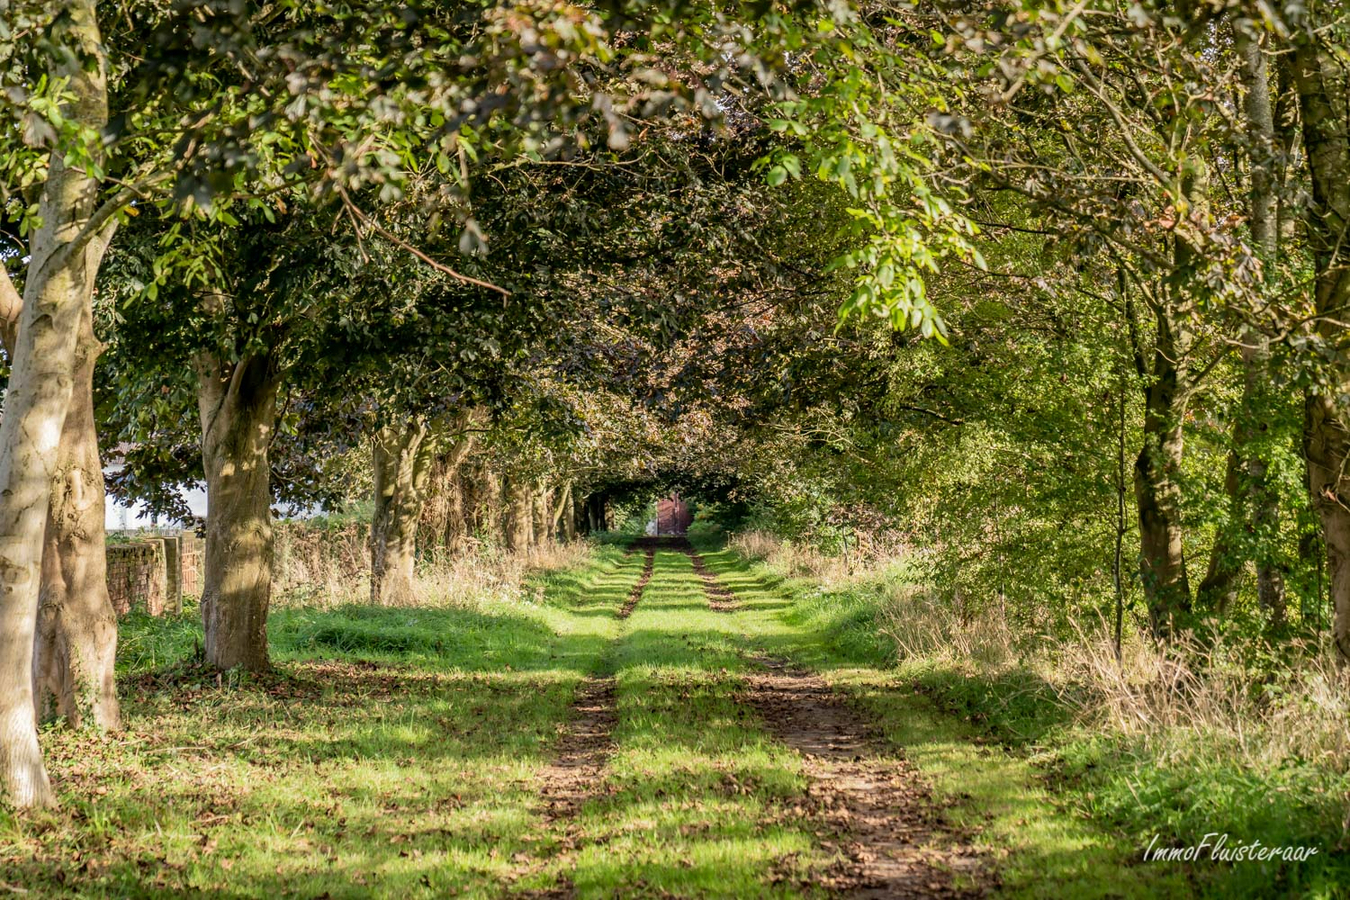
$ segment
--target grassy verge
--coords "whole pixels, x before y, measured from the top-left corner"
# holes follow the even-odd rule
[[[533,852],[547,837],[537,834],[538,771],[546,762],[578,681],[595,667],[618,627],[614,614],[640,571],[640,562],[604,548],[585,569],[545,578],[548,603],[496,601],[490,608],[384,609],[277,609],[269,629],[278,673],[265,679],[216,678],[181,663],[201,637],[193,614],[172,620],[130,618],[122,624],[121,680],[126,731],[103,739],[54,729],[43,734],[50,772],[62,796],[59,811],[18,815],[0,810],[0,882],[42,897],[85,896],[150,897],[202,893],[244,897],[495,896],[519,868],[512,857]]]
[[[1051,686],[1029,667],[991,669],[943,655],[897,659],[894,642],[884,637],[880,611],[885,595],[872,584],[825,592],[813,580],[786,580],[763,566],[724,552],[710,557],[734,589],[750,593],[772,589],[795,600],[784,620],[789,631],[815,636],[796,652],[877,713],[889,732],[953,802],[954,820],[982,829],[981,842],[1008,856],[1002,872],[1004,893],[1020,896],[1119,896],[1172,895],[1345,897],[1350,894],[1350,866],[1341,822],[1350,785],[1345,777],[1307,760],[1291,759],[1277,765],[1254,766],[1240,751],[1201,731],[1174,730],[1162,740],[1112,733],[1064,701],[1062,685]],[[1143,851],[1156,836],[1158,846],[1185,846],[1227,832],[1235,842],[1257,839],[1264,844],[1317,846],[1319,854],[1306,862],[1252,862],[1226,864],[1203,858],[1193,864],[1143,862]]]

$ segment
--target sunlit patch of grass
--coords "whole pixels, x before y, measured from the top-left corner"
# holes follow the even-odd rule
[[[549,759],[578,682],[595,664],[617,629],[616,613],[641,568],[606,548],[568,579],[549,582],[550,603],[534,603],[534,591],[488,608],[468,604],[427,609],[281,608],[269,628],[277,674],[260,678],[211,675],[190,660],[201,633],[191,613],[170,619],[130,618],[122,622],[124,733],[102,738],[53,728],[42,735],[50,772],[62,796],[60,810],[0,816],[0,881],[42,896],[177,896],[190,891],[248,896],[489,896],[514,877],[514,857],[537,844],[537,774]]]
[[[656,574],[606,664],[617,676],[619,721],[614,736],[616,747],[603,788],[579,813],[574,849],[547,873],[554,879],[568,878],[581,896],[669,893],[684,896],[796,896],[812,869],[829,861],[805,823],[786,815],[787,805],[800,798],[805,788],[798,757],[765,735],[755,714],[738,699],[746,669],[742,623],[708,607],[702,585],[684,554],[663,551],[656,554]]]
[[[1129,894],[1131,884],[1153,892],[1188,891],[1213,896],[1346,896],[1350,864],[1343,822],[1350,795],[1350,779],[1336,760],[1345,753],[1344,683],[1326,672],[1321,655],[1285,678],[1257,677],[1237,666],[1236,648],[1219,644],[1182,653],[1139,641],[1127,642],[1125,665],[1118,664],[1107,641],[1089,635],[1052,644],[1031,642],[987,616],[959,622],[895,570],[830,591],[813,580],[787,581],[761,564],[721,557],[718,565],[753,589],[753,575],[796,599],[786,619],[815,637],[798,647],[798,657],[826,670],[904,735],[920,729],[937,737],[897,737],[949,793],[961,800],[953,813],[984,825],[986,844],[1013,851],[1003,871],[1005,893],[1060,895]],[[1165,847],[1195,844],[1211,831],[1271,846],[1315,846],[1320,852],[1305,863],[1234,864],[1143,863],[1143,850],[1155,836]],[[1059,805],[1067,816],[999,815],[998,809],[1017,809]],[[998,786],[1010,770],[1009,784],[1025,783],[1002,797]],[[1057,833],[1076,818],[1090,824],[1064,834]],[[1063,891],[1045,890],[1062,875]],[[973,757],[972,745],[989,745]],[[1113,872],[1124,880],[1110,887]]]
[[[1191,889],[1181,869],[1147,868],[1132,864],[1140,858],[1134,842],[1073,814],[1046,787],[1039,771],[1029,760],[988,741],[977,728],[944,711],[919,689],[911,675],[896,669],[893,652],[866,613],[877,601],[864,595],[821,592],[811,581],[785,582],[731,551],[705,552],[705,560],[742,605],[755,645],[814,667],[874,717],[892,743],[902,750],[932,787],[950,825],[972,832],[997,874],[1000,894],[1021,897],[1126,897],[1187,896]]]

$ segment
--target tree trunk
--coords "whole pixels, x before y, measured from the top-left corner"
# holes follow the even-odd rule
[[[555,533],[559,533],[564,541],[570,543],[576,539],[576,518],[574,509],[573,490],[573,482],[567,481],[559,494],[554,519]]]
[[[1190,611],[1190,595],[1184,557],[1180,519],[1180,491],[1175,479],[1183,453],[1180,422],[1174,426],[1145,428],[1145,443],[1137,459],[1135,469],[1135,487],[1140,529],[1141,551],[1141,578],[1148,604],[1151,624],[1155,634],[1167,637]]]
[[[587,533],[595,533],[608,529],[606,502],[604,495],[593,493],[587,497],[585,505]]]
[[[544,480],[540,480],[535,491],[534,504],[533,543],[540,546],[552,543],[555,537],[555,533],[552,527],[552,499],[553,491]]]
[[[1251,148],[1250,218],[1253,241],[1262,257],[1264,291],[1272,301],[1277,300],[1278,284],[1275,276],[1281,255],[1282,186],[1286,180],[1284,163],[1293,142],[1291,121],[1277,119],[1267,55],[1258,41],[1243,38],[1240,43],[1243,78],[1246,84],[1244,111]],[[1269,548],[1278,538],[1280,518],[1279,494],[1268,482],[1269,459],[1254,449],[1246,454],[1247,495],[1250,503],[1252,527],[1258,538],[1257,566],[1259,602],[1273,628],[1282,628],[1286,617],[1286,592],[1283,568]],[[1249,445],[1258,433],[1266,430],[1272,398],[1268,348],[1259,343],[1254,347],[1243,347],[1245,436]]]
[[[1227,455],[1224,489],[1229,508],[1225,520],[1219,527],[1210,555],[1207,571],[1196,592],[1196,601],[1199,609],[1225,616],[1236,598],[1243,561],[1234,540],[1233,529],[1242,518],[1241,461],[1235,445]],[[1237,434],[1239,425],[1235,424],[1233,440],[1235,444],[1240,440]]]
[[[236,363],[228,363],[205,351],[195,358],[199,379],[199,403],[202,426],[202,451],[207,483],[208,504],[202,608],[207,662],[223,671],[239,666],[258,673],[269,668],[266,625],[273,574],[274,552],[268,451],[274,432],[279,376],[273,361],[265,355],[248,356]]]
[[[507,547],[513,552],[524,553],[533,545],[533,530],[534,504],[528,480],[522,477],[513,476],[509,480],[507,491],[507,506],[505,518],[505,535]]]
[[[1318,314],[1317,331],[1328,347],[1339,347],[1345,340],[1344,311],[1350,304],[1350,249],[1344,243],[1350,224],[1350,127],[1343,113],[1350,95],[1347,73],[1333,51],[1319,42],[1330,38],[1303,33],[1294,40],[1294,80],[1299,99],[1313,200],[1308,219],[1308,237],[1315,268],[1315,307]],[[1320,518],[1325,544],[1334,616],[1333,640],[1340,663],[1350,663],[1350,470],[1350,438],[1346,411],[1339,400],[1350,395],[1350,364],[1338,353],[1305,402],[1305,441],[1311,501]]]
[[[1208,573],[1196,595],[1201,606],[1225,612],[1236,597],[1238,578],[1248,555],[1238,551],[1232,536],[1238,527],[1255,536],[1259,601],[1274,629],[1284,624],[1286,603],[1283,573],[1268,547],[1279,531],[1279,496],[1267,483],[1268,462],[1253,443],[1259,432],[1265,430],[1271,404],[1269,354],[1255,330],[1248,329],[1242,351],[1244,382],[1240,411],[1235,419],[1225,487],[1229,503],[1231,525],[1221,531],[1212,551]],[[1267,60],[1259,42],[1240,35],[1238,48],[1245,91],[1243,107],[1246,121],[1250,163],[1249,219],[1253,243],[1262,259],[1266,286],[1272,286],[1280,249],[1280,214],[1278,189],[1284,178],[1278,164],[1285,141],[1278,144]]]
[[[587,507],[585,498],[574,489],[571,496],[572,507],[569,511],[569,516],[573,523],[573,536],[589,533],[589,524],[587,518]]]
[[[456,418],[453,425],[454,433],[449,437],[450,443],[442,458],[445,465],[446,481],[441,488],[446,492],[447,518],[444,540],[447,551],[452,554],[462,553],[466,544],[468,532],[466,513],[464,507],[464,470],[469,454],[477,443],[478,431],[486,423],[487,415],[480,409],[470,409]]]
[[[99,457],[92,396],[93,371],[101,348],[92,330],[92,303],[86,302],[80,319],[70,400],[63,423],[44,534],[33,665],[34,696],[39,722],[61,716],[73,729],[88,724],[102,730],[117,730],[121,725],[114,673],[117,633],[116,614],[108,596],[106,579],[105,488]],[[23,303],[10,300],[12,308],[0,319],[0,336],[10,360],[15,357],[17,318]]]
[[[446,519],[443,540],[447,553],[452,556],[457,556],[463,553],[467,546],[469,531],[468,513],[465,502],[465,479],[462,467],[456,467],[447,474],[446,493]]]
[[[71,399],[65,415],[45,532],[34,661],[35,696],[39,720],[62,716],[72,728],[90,724],[102,730],[118,730],[120,722],[114,667],[117,639],[117,617],[108,595],[106,576],[105,487],[97,444],[92,387],[95,363],[102,348],[93,334],[91,306],[87,303],[81,318]]]
[[[371,566],[371,600],[373,604],[391,606],[404,605],[412,600],[416,555],[416,532],[428,491],[429,477],[436,454],[436,441],[432,426],[424,421],[414,421],[400,427],[386,426],[376,434],[373,451],[375,507],[370,536]]]
[[[492,539],[495,543],[499,541],[506,546],[510,546],[507,537],[507,524],[504,509],[503,486],[501,476],[489,465],[484,465],[478,471],[479,476],[475,482],[473,511],[475,526],[479,533]]]
[[[39,205],[40,227],[32,238],[23,298],[18,297],[7,272],[0,268],[0,304],[19,309],[11,369],[0,427],[0,609],[0,793],[15,807],[51,805],[55,800],[43,763],[36,727],[33,662],[44,538],[61,434],[71,399],[80,319],[90,302],[94,279],[112,231],[93,221],[99,186],[82,165],[69,167],[55,151],[49,159],[47,178]],[[72,54],[52,56],[51,77],[65,81],[72,100],[62,111],[69,122],[101,132],[107,121],[106,69],[93,0],[70,0],[66,9]]]
[[[1155,309],[1156,331],[1151,368],[1145,364],[1137,339],[1138,330],[1131,317],[1131,331],[1136,350],[1136,363],[1145,378],[1143,444],[1135,463],[1134,482],[1140,533],[1140,573],[1154,635],[1167,638],[1190,613],[1191,601],[1183,549],[1179,485],[1176,480],[1182,460],[1183,446],[1182,422],[1185,404],[1181,360],[1185,357],[1178,346],[1174,325],[1164,308]]]

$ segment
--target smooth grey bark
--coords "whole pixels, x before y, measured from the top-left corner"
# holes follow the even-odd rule
[[[80,317],[70,400],[63,423],[44,534],[33,663],[34,697],[39,721],[63,717],[71,727],[91,726],[108,732],[121,727],[114,672],[117,638],[116,614],[108,595],[106,579],[105,488],[97,442],[92,391],[93,371],[102,347],[93,334],[91,291]],[[13,295],[0,312],[0,338],[10,359],[14,357],[22,299]]]
[[[0,791],[11,806],[22,807],[53,805],[55,800],[43,763],[36,727],[33,664],[44,541],[62,431],[72,396],[79,329],[111,231],[99,222],[97,207],[99,184],[80,167],[68,166],[61,152],[52,152],[39,207],[41,226],[33,235],[22,299],[5,272],[0,269],[0,300],[10,307],[20,305],[9,381],[0,428]],[[73,43],[71,56],[51,59],[51,78],[64,80],[71,99],[62,111],[68,121],[99,133],[107,123],[106,68],[93,0],[70,0],[64,8],[66,32]]]
[[[34,688],[39,720],[60,717],[73,727],[91,726],[107,732],[121,727],[114,668],[117,643],[117,617],[107,591],[105,516],[106,491],[98,447],[92,387],[95,365],[102,347],[93,334],[91,305],[87,302],[81,317],[71,398],[64,420],[45,529],[39,607],[34,650]]]

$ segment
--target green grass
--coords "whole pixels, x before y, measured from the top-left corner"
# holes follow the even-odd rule
[[[1117,826],[1104,795],[1096,808],[1080,801],[1088,776],[1064,774],[1074,765],[1095,771],[1119,750],[1107,747],[1047,769],[994,737],[994,718],[966,720],[937,675],[898,669],[870,619],[866,597],[831,598],[779,580],[723,550],[704,555],[742,604],[735,613],[714,613],[685,555],[660,551],[648,592],[629,619],[616,616],[642,568],[642,557],[604,544],[582,568],[539,578],[524,600],[487,602],[471,608],[279,608],[269,624],[276,676],[215,678],[191,662],[201,639],[194,611],[163,620],[136,615],[123,620],[120,664],[126,731],[106,738],[49,729],[42,737],[63,804],[58,811],[0,815],[0,884],[44,897],[167,897],[193,893],[234,897],[495,897],[572,887],[581,896],[813,896],[816,876],[836,858],[798,812],[805,787],[800,758],[766,734],[754,712],[737,698],[757,653],[789,657],[818,670],[862,707],[931,784],[951,823],[972,831],[996,869],[1001,894],[1020,897],[1186,896],[1192,888],[1178,865],[1140,865],[1137,841]],[[618,695],[614,752],[588,799],[569,821],[550,819],[540,790],[578,686],[587,675],[614,676]],[[984,687],[966,686],[968,707],[980,711]],[[1309,787],[1291,776],[1291,792]]]
[[[784,805],[804,789],[798,761],[789,751],[764,736],[752,712],[734,699],[747,665],[739,651],[739,633],[733,621],[708,609],[700,582],[683,554],[658,552],[654,578],[603,665],[617,676],[619,724],[613,736],[617,746],[603,795],[585,806],[578,819],[582,843],[548,871],[555,876],[568,872],[580,895],[602,897],[631,893],[737,897],[788,894],[789,886],[765,884],[765,877],[785,864],[801,875],[812,862],[823,864],[828,860],[801,825],[781,824]]]
[[[43,735],[51,775],[62,796],[59,811],[20,815],[0,811],[0,881],[42,896],[177,896],[188,891],[252,897],[497,895],[518,867],[512,857],[539,847],[536,775],[548,761],[577,683],[596,664],[618,629],[614,614],[639,573],[641,562],[607,548],[587,570],[548,581],[548,604],[514,603],[495,609],[277,609],[269,628],[277,677],[215,681],[179,664],[201,640],[192,615],[162,620],[134,616],[123,621],[121,661],[125,732],[104,739],[52,729]]]
[[[980,841],[1005,859],[1000,893],[1012,896],[1152,896],[1157,895],[1350,897],[1350,867],[1341,824],[1350,788],[1347,778],[1299,759],[1261,771],[1242,764],[1237,750],[1198,738],[1188,746],[1175,742],[1164,749],[1078,725],[1054,688],[1026,669],[990,673],[944,661],[908,659],[899,664],[875,623],[880,594],[867,587],[827,593],[805,580],[784,581],[761,566],[723,552],[707,557],[730,585],[742,592],[766,591],[796,598],[785,621],[811,638],[794,642],[798,658],[826,672],[837,686],[852,693],[884,722],[888,732],[951,802],[953,821],[982,829]],[[1306,863],[1195,864],[1143,863],[1142,852],[1156,834],[1163,845],[1189,845],[1210,832],[1228,832],[1235,839],[1259,838],[1266,845],[1318,846],[1321,852]]]

